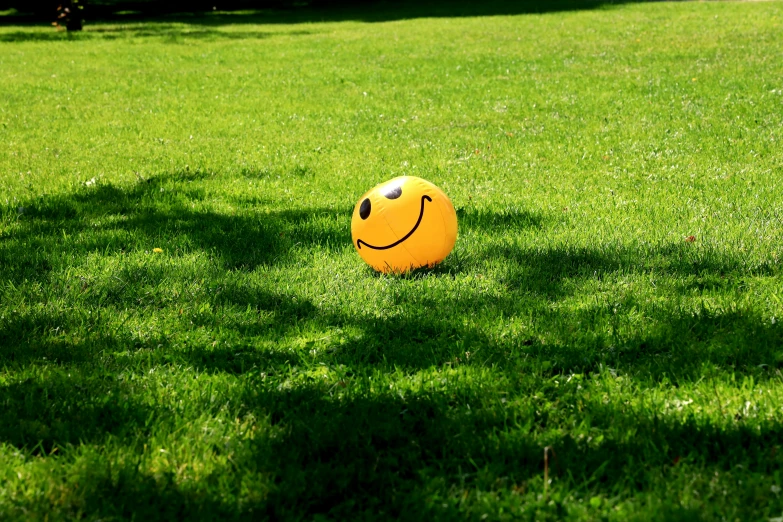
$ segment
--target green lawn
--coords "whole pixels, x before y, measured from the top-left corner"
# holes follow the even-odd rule
[[[584,10],[458,17],[373,16],[347,10],[323,23],[316,14],[245,13],[94,24],[72,37],[46,26],[0,26],[0,520],[404,519],[409,520],[782,520],[783,501],[783,3],[779,2],[638,3]],[[403,276],[377,275],[361,261],[350,241],[350,212],[364,190],[403,173],[421,176],[443,188],[457,208],[460,238],[443,265]]]

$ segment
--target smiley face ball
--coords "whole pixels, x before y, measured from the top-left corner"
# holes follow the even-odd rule
[[[378,185],[363,195],[356,204],[352,217],[351,226],[353,244],[364,261],[378,271],[400,273],[420,267],[431,267],[443,261],[453,248],[457,237],[457,217],[453,205],[444,192],[430,182],[414,176],[402,176]]]

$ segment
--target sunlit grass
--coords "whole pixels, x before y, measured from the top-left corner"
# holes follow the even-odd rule
[[[689,519],[763,520],[782,516],[783,296],[782,284],[783,3],[676,2],[538,14],[398,19],[368,23],[360,13],[342,21],[281,23],[279,14],[251,13],[89,25],[75,38],[41,27],[0,26],[0,368],[0,518],[197,519],[427,518],[672,520]],[[424,176],[448,193],[458,211],[460,233],[455,249],[441,266],[402,276],[377,275],[363,264],[350,242],[350,210],[364,190],[401,173]],[[544,484],[544,447],[551,452]]]

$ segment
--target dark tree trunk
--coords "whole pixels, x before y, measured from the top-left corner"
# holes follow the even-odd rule
[[[83,7],[85,2],[82,0],[63,0],[57,10],[57,19],[54,24],[59,27],[64,27],[69,31],[79,31],[83,29]]]
[[[80,12],[71,17],[68,21],[65,28],[69,31],[79,31],[83,29],[83,21]]]

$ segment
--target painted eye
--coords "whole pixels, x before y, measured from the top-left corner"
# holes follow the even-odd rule
[[[365,198],[361,204],[359,212],[361,219],[365,220],[369,217],[371,210],[371,203],[369,198]]]
[[[400,197],[402,193],[402,191],[401,186],[396,186],[392,188],[387,190],[384,194],[384,196],[388,199],[396,199]]]

